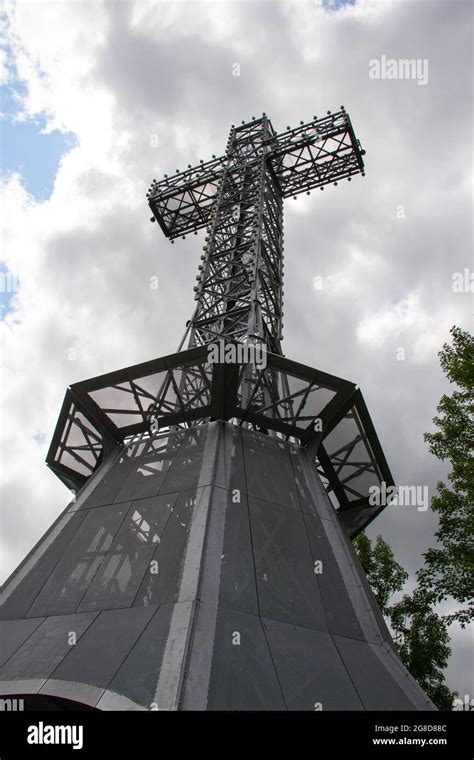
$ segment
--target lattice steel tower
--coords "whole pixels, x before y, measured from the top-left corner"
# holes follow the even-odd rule
[[[283,199],[363,173],[363,153],[344,108],[277,135],[266,115],[231,130],[225,154],[151,185],[147,198],[154,217],[170,240],[207,228],[195,289],[196,305],[177,353],[72,385],[67,391],[47,459],[49,466],[77,495],[2,588],[0,614],[0,693],[47,699],[57,707],[67,699],[100,709],[149,710],[355,710],[434,709],[431,703],[401,663],[350,542],[385,506],[369,502],[369,486],[394,483],[360,391],[350,382],[284,358],[281,348],[283,324]]]

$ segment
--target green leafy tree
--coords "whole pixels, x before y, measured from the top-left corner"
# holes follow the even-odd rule
[[[444,681],[444,671],[447,667],[451,651],[447,624],[445,620],[434,611],[433,606],[436,602],[435,597],[418,588],[410,595],[406,595],[389,609],[389,618],[392,629],[395,633],[395,640],[401,658],[408,670],[439,709],[449,711],[453,709],[453,701],[457,694],[449,689]]]
[[[424,435],[431,453],[440,459],[450,462],[449,485],[441,481],[437,485],[437,493],[432,500],[431,507],[438,516],[438,528],[435,534],[436,546],[424,553],[424,564],[417,574],[418,587],[410,594],[406,594],[399,602],[389,604],[393,594],[400,591],[409,576],[396,561],[392,551],[380,535],[373,546],[365,534],[359,535],[354,544],[360,560],[381,610],[390,626],[401,658],[407,668],[436,705],[443,710],[451,710],[456,693],[450,691],[443,680],[450,653],[448,625],[457,620],[463,628],[474,616],[474,507],[474,339],[469,333],[454,326],[451,331],[453,345],[445,344],[439,354],[441,366],[449,381],[456,386],[451,395],[443,395],[437,410],[438,414],[433,420],[437,430]],[[442,616],[435,611],[436,604],[454,599],[460,607],[453,613]]]
[[[402,660],[410,672],[438,708],[444,710],[452,710],[453,702],[456,693],[450,691],[444,682],[444,670],[447,666],[449,656],[451,652],[446,621],[436,613],[433,607],[436,597],[425,590],[417,589],[410,595],[406,595],[397,603],[389,604],[393,594],[401,591],[408,577],[408,573],[398,564],[390,547],[379,534],[373,544],[363,532],[354,541],[355,548],[377,602],[392,631],[394,640]]]
[[[453,613],[444,617],[450,622],[457,620],[463,628],[474,616],[474,457],[474,424],[473,420],[474,404],[474,339],[469,333],[454,326],[451,331],[453,345],[445,344],[439,355],[441,366],[450,382],[457,386],[450,396],[444,394],[437,409],[438,415],[432,419],[438,431],[424,434],[429,446],[430,452],[440,459],[450,463],[449,485],[441,481],[437,485],[437,494],[432,500],[432,509],[438,514],[439,524],[435,534],[436,545],[424,554],[424,565],[418,574],[418,582],[421,588],[433,595],[436,601],[454,600],[461,606]]]
[[[384,540],[381,535],[377,536],[373,546],[366,533],[360,533],[354,541],[355,548],[383,616],[389,615],[389,601],[394,593],[401,591],[408,577],[408,573],[397,563],[390,547]]]

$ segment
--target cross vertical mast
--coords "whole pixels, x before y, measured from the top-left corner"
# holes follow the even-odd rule
[[[207,344],[222,338],[242,342],[261,342],[270,353],[281,354],[282,282],[282,202],[276,179],[266,159],[269,150],[268,146],[275,134],[268,117],[263,118],[231,130],[225,156],[225,167],[217,184],[217,191],[210,215],[205,244],[194,290],[197,304],[189,326],[188,347]]]

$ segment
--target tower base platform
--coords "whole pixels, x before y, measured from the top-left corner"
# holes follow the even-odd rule
[[[2,588],[0,614],[0,695],[47,695],[104,710],[424,710],[435,708],[401,663],[350,542],[347,529],[328,496],[309,449],[220,419],[113,447],[79,491],[77,496]]]

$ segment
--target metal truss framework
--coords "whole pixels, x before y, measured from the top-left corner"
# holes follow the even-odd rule
[[[153,217],[170,240],[206,227],[207,233],[194,291],[197,304],[177,353],[74,385],[68,390],[46,462],[72,490],[80,489],[115,445],[137,445],[150,437],[150,420],[157,419],[160,431],[196,426],[219,418],[309,447],[327,490],[352,536],[364,527],[383,508],[369,504],[369,486],[394,483],[361,394],[352,383],[283,358],[281,349],[283,308],[283,199],[363,173],[363,152],[343,107],[338,111],[277,135],[266,115],[231,130],[225,154],[152,185],[147,195]],[[209,363],[208,344],[219,342],[227,346],[258,345],[266,350],[267,366],[259,368],[255,362]]]
[[[158,415],[160,431],[181,428],[199,429],[199,425],[215,419],[229,420],[240,426],[249,426],[310,449],[327,490],[350,533],[357,533],[370,522],[383,507],[370,505],[368,488],[373,485],[393,485],[393,480],[361,393],[353,383],[273,354],[268,354],[266,368],[256,368],[250,385],[246,364],[209,363],[207,347],[198,347],[75,384],[67,391],[62,410],[47,458],[48,466],[73,490],[81,489],[112,448],[127,443],[130,450],[150,438],[150,415]],[[183,376],[200,377],[199,388],[192,402],[183,396]]]
[[[158,182],[154,181],[147,195],[150,208],[165,234],[171,240],[206,227],[207,233],[195,288],[196,309],[189,323],[188,347],[206,344],[221,337],[233,340],[264,343],[271,353],[281,354],[283,303],[283,199],[347,178],[364,171],[362,152],[348,115],[343,108],[339,111],[277,135],[266,115],[231,130],[225,155]]]
[[[231,129],[225,155],[158,182],[154,181],[147,194],[149,205],[166,236],[172,239],[206,227],[207,233],[194,291],[197,304],[180,347],[188,340],[188,347],[205,345],[222,338],[249,344],[263,344],[270,353],[281,354],[283,319],[283,199],[324,186],[363,172],[362,150],[353,130],[349,116],[342,106],[340,111],[312,121],[277,135],[267,115]],[[190,404],[200,389],[200,378],[192,374],[183,377],[181,393]]]

